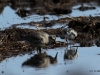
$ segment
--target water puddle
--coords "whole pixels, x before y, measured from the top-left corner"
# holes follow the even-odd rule
[[[2,75],[2,71],[4,72],[3,75],[9,75],[7,74],[14,75],[28,75],[26,74],[31,75],[33,74],[38,75],[48,75],[46,74],[51,75],[51,74],[54,75],[62,75],[62,73],[68,74],[67,73],[67,71],[71,71],[69,72],[73,71],[71,70],[75,71],[80,68],[84,70],[83,71],[91,72],[95,74],[96,75],[100,74],[100,69],[99,65],[100,61],[99,55],[97,55],[99,51],[99,47],[93,46],[95,47],[79,47],[78,50],[78,54],[79,54],[78,58],[77,58],[74,60],[66,60],[64,61],[63,55],[64,57],[64,52],[65,48],[59,48],[44,50],[42,51],[46,51],[49,56],[50,54],[53,58],[55,55],[57,51],[58,53],[58,55],[57,60],[58,60],[57,64],[51,65],[45,68],[37,68],[29,66],[27,67],[22,67],[22,63],[24,62],[32,56],[34,56],[34,54],[30,55],[19,56],[6,59],[0,63],[0,67],[1,75]],[[97,61],[94,61],[95,60]],[[97,72],[94,72],[95,71]]]

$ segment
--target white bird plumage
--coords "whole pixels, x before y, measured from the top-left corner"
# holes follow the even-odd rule
[[[66,39],[75,39],[73,38],[77,37],[77,33],[74,29],[70,28],[63,28],[62,31],[63,36],[64,35]]]
[[[77,37],[77,34],[78,34],[77,31],[74,30],[74,29],[71,28],[62,28],[62,35],[65,38],[68,44],[71,44],[71,42],[70,43],[68,43],[68,40],[72,40],[72,39],[75,39],[75,37]],[[70,45],[70,47],[72,46]],[[72,43],[73,44],[73,43]]]

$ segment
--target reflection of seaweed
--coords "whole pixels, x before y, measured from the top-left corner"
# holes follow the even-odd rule
[[[67,53],[65,50],[64,59],[66,59],[72,60],[78,57],[77,48],[76,50],[74,49],[69,49],[71,50],[67,50]]]
[[[41,68],[49,66],[50,64],[54,64],[57,63],[57,57],[58,51],[55,56],[56,57],[53,57],[49,55],[46,54],[46,52],[42,53],[40,53],[35,55],[29,59],[27,61],[23,62],[22,66],[28,65],[27,66],[37,67]]]

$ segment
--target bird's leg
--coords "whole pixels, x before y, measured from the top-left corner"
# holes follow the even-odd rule
[[[39,52],[38,53],[39,50],[37,46],[37,48],[37,55]]]
[[[67,38],[66,41],[69,46],[70,44],[70,50],[71,48],[71,43],[67,41],[69,40]],[[68,51],[68,46],[67,49]]]
[[[37,53],[41,53],[41,47],[37,47]]]
[[[71,48],[74,44],[74,42],[72,41],[70,41],[70,50]]]
[[[70,50],[71,48],[71,43],[70,45]]]
[[[71,42],[70,44],[70,50],[71,48]]]
[[[41,47],[39,47],[39,53],[41,53]]]
[[[67,45],[69,44],[67,39],[66,38]],[[68,50],[68,46],[67,47],[66,49]]]
[[[66,39],[67,44],[68,44],[68,40]]]

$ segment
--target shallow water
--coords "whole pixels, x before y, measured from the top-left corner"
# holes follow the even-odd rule
[[[65,47],[61,47],[53,49],[43,50],[44,51],[45,51],[50,55],[54,57],[57,51],[58,53],[58,58],[57,56],[58,62],[59,63],[52,65],[51,65],[46,68],[42,68],[28,67],[22,67],[22,63],[32,56],[34,56],[34,52],[32,55],[25,54],[27,55],[21,56],[20,56],[8,58],[0,62],[0,75],[68,75],[74,71],[75,71],[79,70],[78,71],[82,70],[82,72],[86,72],[90,74],[99,75],[100,73],[100,65],[99,67],[100,61],[100,56],[97,54],[100,53],[99,48],[99,47],[94,46],[92,47],[79,47],[78,50],[78,54],[79,54],[78,58],[77,58],[73,60],[64,60],[63,55],[64,57],[64,53],[65,51],[63,50],[67,49]],[[80,6],[81,5],[78,5],[73,7],[73,12],[71,14],[59,16],[60,17],[53,15],[46,15],[42,16],[35,14],[32,15],[25,18],[22,18],[15,14],[16,11],[12,9],[8,6],[6,6],[0,16],[0,28],[3,29],[4,29],[11,26],[13,24],[27,23],[28,22],[35,21],[33,22],[42,21],[43,19],[43,17],[48,17],[47,21],[53,20],[57,20],[59,18],[63,18],[67,16],[71,17],[84,16],[90,16],[88,15],[96,16],[100,16],[99,11],[100,11],[100,7],[97,6],[95,10],[82,11],[76,10],[74,10]],[[22,28],[24,28],[37,29],[33,26],[34,27],[27,26],[22,26]],[[51,28],[57,28],[62,27],[58,24],[56,24]],[[60,38],[57,38],[57,41],[61,41],[65,42],[65,40],[61,40]],[[21,27],[20,25],[19,27]]]
[[[23,56],[20,56],[9,58],[5,60],[0,63],[0,69],[1,73],[0,71],[1,74],[0,75],[2,74],[2,71],[4,71],[3,75],[28,75],[26,74],[31,75],[60,75],[64,74],[62,75],[66,74],[67,71],[70,71],[71,73],[72,70],[75,71],[80,68],[84,70],[81,71],[85,72],[89,73],[89,72],[93,74],[94,73],[95,75],[99,75],[100,73],[100,69],[99,65],[100,61],[100,56],[96,54],[100,53],[99,49],[100,48],[95,46],[93,47],[79,47],[78,50],[78,54],[79,54],[78,58],[77,58],[74,60],[66,60],[64,61],[63,57],[65,48],[64,47],[60,48],[50,49],[46,50],[47,54],[48,54],[54,57],[57,51],[58,53],[58,58],[57,56],[58,62],[59,63],[52,65],[51,65],[46,68],[42,68],[28,67],[22,67],[22,63],[29,58],[35,54],[29,55],[27,55],[27,54]],[[44,49],[43,51],[45,51]],[[97,72],[94,72],[95,71]]]
[[[22,18],[20,17],[16,14],[15,13],[17,12],[8,6],[6,6],[0,15],[0,28],[3,29],[4,29],[13,25],[14,24],[27,23],[32,21],[37,22],[39,22],[43,20],[43,17],[48,17],[46,20],[46,21],[57,20],[60,18],[71,17],[86,16],[92,15],[93,16],[100,16],[100,12],[99,14],[100,10],[100,7],[98,6],[97,5],[95,10],[80,11],[76,9],[81,6],[80,4],[78,5],[73,7],[72,10],[73,12],[70,14],[58,16],[54,15],[47,15],[49,14],[45,15],[41,16],[42,15],[34,14],[27,17]],[[25,26],[21,26],[19,27],[26,28],[32,28],[28,26],[23,27]],[[56,24],[56,27],[59,27],[59,23],[57,26]],[[55,25],[54,27],[51,28],[55,28]],[[35,28],[33,27],[32,27],[33,29]]]
[[[1,23],[0,28],[3,29],[4,29],[13,25],[14,24],[27,23],[32,21],[37,22],[39,22],[43,20],[43,17],[47,17],[49,18],[45,20],[47,21],[54,20],[58,20],[58,18],[62,18],[66,17],[66,15],[62,16],[58,16],[60,17],[53,15],[47,15],[41,16],[36,14],[23,18],[20,17],[16,14],[14,13],[17,11],[15,11],[8,6],[6,6],[0,16],[0,25]],[[23,25],[22,27],[24,27]],[[10,14],[11,14],[11,15],[10,16]]]
[[[88,15],[96,16],[100,16],[100,12],[99,14],[100,10],[100,7],[98,6],[96,6],[96,9],[92,10],[90,10],[82,11],[76,9],[78,8],[82,5],[76,5],[78,6],[74,6],[73,9],[72,7],[73,11],[70,15],[73,17],[82,16],[90,16]],[[88,6],[86,5],[85,5],[83,6]],[[94,5],[95,5],[95,4],[94,3]],[[93,6],[93,5],[92,4],[92,6]]]

